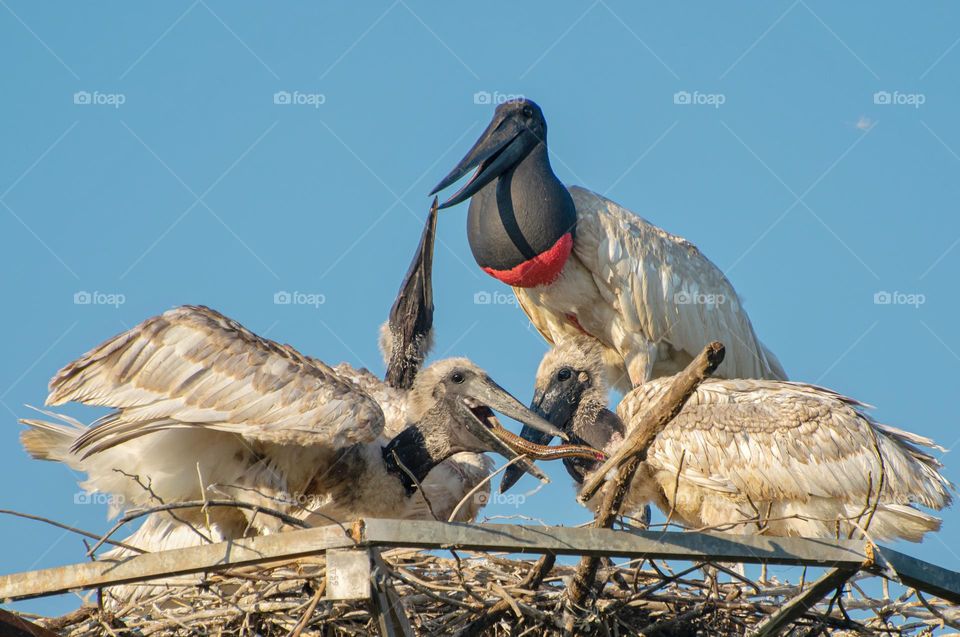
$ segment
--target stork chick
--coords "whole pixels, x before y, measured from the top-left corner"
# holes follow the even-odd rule
[[[866,412],[866,405],[825,388],[788,381],[707,379],[700,385],[677,416],[658,435],[636,473],[625,501],[624,513],[637,512],[646,502],[653,502],[673,520],[693,529],[709,528],[726,532],[811,537],[861,537],[865,530],[870,538],[920,541],[925,533],[940,529],[940,520],[917,507],[939,510],[951,504],[953,485],[940,473],[941,463],[922,447],[942,450],[931,439],[875,422]],[[590,338],[577,338],[564,343],[547,353],[539,367],[533,408],[567,433],[612,452],[641,421],[643,413],[670,388],[672,377],[653,380],[627,394],[618,406],[616,415],[608,410],[600,347]],[[599,466],[596,462],[567,462],[568,471],[578,484]],[[525,430],[521,436],[542,443],[550,437]],[[601,500],[596,496],[588,505],[595,509]]]
[[[205,496],[198,477],[243,500],[257,502],[308,518],[346,520],[361,516],[410,518],[417,484],[437,465],[457,452],[496,452],[515,459],[510,436],[493,417],[492,409],[550,433],[561,433],[525,408],[472,362],[458,357],[432,364],[418,374],[408,397],[409,426],[385,445],[379,440],[386,418],[377,401],[319,361],[304,357],[295,350],[260,337],[209,308],[185,306],[153,318],[112,339],[61,370],[51,382],[50,405],[73,401],[115,409],[88,429],[28,419],[22,442],[33,457],[58,460],[89,474],[84,488],[116,494],[125,506],[149,506],[157,503],[199,500]],[[264,515],[250,521],[263,532],[271,530]],[[136,474],[151,490],[129,478]],[[531,464],[525,467],[544,478]]]

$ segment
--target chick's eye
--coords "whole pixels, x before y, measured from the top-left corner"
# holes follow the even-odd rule
[[[522,113],[525,117],[529,117],[528,118],[533,116],[533,112],[531,107],[527,106],[526,106],[522,108]]]
[[[573,374],[569,368],[564,368],[558,371],[557,377],[559,381],[564,381],[569,380]]]
[[[451,377],[452,381],[457,384],[461,384],[463,383],[465,379],[463,374],[459,372],[454,372]]]

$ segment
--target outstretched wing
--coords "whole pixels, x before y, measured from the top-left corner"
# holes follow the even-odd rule
[[[576,255],[590,271],[605,301],[617,309],[625,324],[620,326],[626,333],[642,333],[650,342],[664,342],[693,358],[711,341],[722,341],[727,347],[727,356],[717,372],[719,376],[729,378],[760,378],[785,379],[786,375],[776,358],[759,341],[734,289],[723,273],[692,244],[684,239],[670,234],[615,203],[586,189],[571,186],[570,191],[577,209],[577,235],[574,247]]]
[[[114,412],[101,419],[74,442],[73,451],[88,455],[152,432],[177,428],[202,428],[226,431],[264,442],[330,445],[333,449],[377,439],[384,426],[384,415],[374,400],[320,361],[306,357],[290,347],[259,337],[231,319],[203,306],[183,306],[149,319],[130,330],[111,339],[59,371],[51,381],[47,404],[56,405],[71,401],[114,408]]]

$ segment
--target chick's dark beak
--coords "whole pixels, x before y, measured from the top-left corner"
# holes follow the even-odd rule
[[[562,386],[552,385],[545,389],[537,388],[529,409],[568,435],[576,407],[573,397]],[[546,445],[552,441],[553,435],[525,425],[521,431],[520,437],[526,440],[537,444]],[[522,469],[512,466],[505,470],[500,486],[500,492],[503,493],[512,488],[524,473]]]

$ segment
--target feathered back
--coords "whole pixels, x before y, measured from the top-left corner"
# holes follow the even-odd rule
[[[875,422],[863,403],[821,387],[789,381],[709,379],[702,383],[677,415],[657,437],[649,451],[634,498],[634,505],[653,498],[676,519],[693,528],[732,524],[731,532],[764,532],[773,535],[834,536],[838,525],[842,535],[861,533],[857,525],[867,526],[875,539],[902,538],[918,542],[925,533],[939,528],[939,519],[913,507],[917,504],[938,510],[951,504],[953,485],[940,473],[941,463],[923,447],[940,449],[931,439]],[[627,394],[617,409],[628,428],[636,425],[647,408],[670,389],[671,378],[653,380]]]

